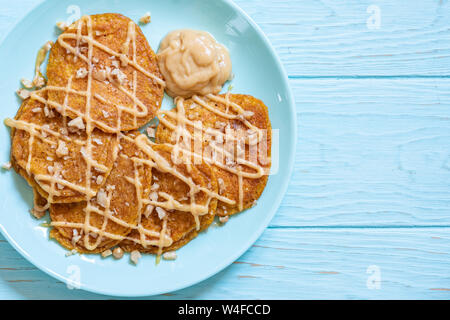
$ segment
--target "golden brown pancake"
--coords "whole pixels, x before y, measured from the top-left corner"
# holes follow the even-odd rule
[[[49,97],[52,106],[62,113],[66,112],[69,117],[74,118],[81,116],[85,119],[90,117],[93,121],[93,125],[106,132],[113,132],[133,130],[138,128],[153,118],[161,105],[164,90],[162,78],[157,62],[156,56],[139,27],[131,20],[123,15],[111,13],[83,17],[74,23],[64,32],[59,36],[57,41],[51,50],[47,70]],[[66,89],[70,87],[70,94]],[[88,66],[92,65],[91,72]]]
[[[157,205],[154,203],[151,212],[147,209],[142,217],[141,226],[147,231],[154,232],[156,235],[146,235],[144,239],[157,243],[153,245],[144,246],[136,241],[128,240],[124,240],[119,246],[126,251],[132,251],[136,250],[147,253],[157,253],[161,247],[160,253],[177,249],[185,244],[197,236],[199,232],[207,228],[213,221],[217,204],[217,200],[201,190],[192,195],[194,200],[195,204],[204,206],[205,209],[204,214],[198,216],[199,220],[197,225],[193,214],[187,210],[164,210],[165,216],[160,218],[158,214]],[[151,189],[150,198],[160,203],[163,203],[168,200],[162,195],[167,194],[171,196],[182,205],[188,207],[192,205],[190,195],[190,186],[172,173],[164,170],[156,166],[153,170],[153,184]],[[171,158],[172,146],[163,145],[154,145],[150,147],[161,156],[179,173],[188,179],[191,179],[195,185],[203,187],[217,193],[218,188],[214,173],[208,165],[204,162],[196,165],[174,164]],[[129,237],[137,240],[141,238],[141,233],[138,228],[130,233]],[[164,247],[162,243],[160,248],[157,241],[164,238],[161,233],[169,238],[169,242]]]
[[[78,252],[85,253],[101,252],[119,242],[135,227],[142,212],[143,206],[142,199],[148,198],[149,189],[145,187],[151,185],[151,167],[144,163],[147,159],[146,155],[142,153],[134,142],[134,138],[138,136],[140,132],[130,132],[120,138],[120,150],[117,159],[105,185],[90,202],[88,207],[86,201],[67,204],[54,204],[50,206],[50,215],[54,228],[50,235],[57,240],[65,247],[71,250],[75,248]]]
[[[12,140],[11,161],[15,170],[25,178],[31,186],[35,187],[44,198],[49,198],[49,192],[52,196],[49,202],[62,203],[80,201],[86,198],[86,192],[95,195],[105,181],[110,172],[117,153],[117,140],[115,134],[109,134],[96,129],[88,136],[84,130],[75,130],[66,124],[70,120],[53,111],[43,104],[30,98],[23,102],[14,120],[8,119],[4,122],[12,128],[11,134]],[[85,156],[88,154],[87,145],[90,138],[92,148],[92,160],[90,172],[91,179],[89,189],[86,185],[88,166]]]
[[[170,111],[160,111],[163,117],[159,116],[160,122],[156,134],[156,142],[183,145],[183,141],[191,141],[191,150],[198,154],[203,153],[203,159],[212,166],[218,180],[219,190],[220,195],[234,201],[233,205],[219,200],[217,207],[217,215],[222,216],[232,215],[255,205],[256,201],[260,196],[265,187],[270,167],[271,143],[271,127],[267,108],[262,101],[249,95],[237,94],[228,94],[230,103],[225,103],[226,95],[199,97],[194,97],[190,99],[177,101],[177,108]],[[202,125],[204,131],[199,144],[203,146],[203,150],[197,151],[194,145],[194,124],[196,122]],[[211,140],[234,156],[228,161],[224,152],[216,152],[216,161],[211,151]],[[235,173],[239,170],[245,173],[256,174],[258,166],[265,174],[242,178],[242,184],[239,183],[239,175]],[[231,149],[227,149],[225,130],[233,130],[228,132],[231,136],[239,139],[240,143],[236,143],[231,139]],[[178,123],[177,115],[185,114],[184,128],[190,133],[190,140],[183,136],[183,122]],[[241,163],[237,163],[238,145],[241,146],[242,157],[253,165],[251,166]],[[261,129],[261,138],[257,144],[249,145],[249,141],[258,137],[257,129]],[[177,130],[179,130],[179,137],[177,142]],[[236,109],[236,105],[244,110]],[[240,198],[240,189],[243,193]],[[229,170],[235,170],[234,174]],[[201,105],[205,103],[207,107]]]

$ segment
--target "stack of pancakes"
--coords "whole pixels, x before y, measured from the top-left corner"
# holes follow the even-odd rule
[[[12,128],[11,162],[15,170],[33,187],[35,198],[34,214],[40,218],[48,209],[51,220],[51,236],[67,249],[83,253],[100,253],[115,247],[130,251],[160,254],[183,246],[213,222],[215,216],[227,217],[253,206],[265,187],[270,166],[271,129],[267,108],[262,101],[247,95],[230,94],[175,99],[177,107],[169,111],[159,111],[164,93],[164,80],[158,68],[157,58],[138,26],[128,18],[118,14],[102,14],[82,17],[61,34],[51,50],[47,70],[47,85],[24,100],[15,118],[4,121]],[[161,120],[152,139],[137,130],[156,117]]]

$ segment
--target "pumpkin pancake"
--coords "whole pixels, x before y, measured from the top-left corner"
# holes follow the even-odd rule
[[[39,101],[29,98],[23,102],[14,120],[6,118],[5,123],[12,128],[11,135],[12,139],[11,162],[16,171],[20,174],[45,198],[54,203],[66,203],[84,200],[87,194],[94,196],[104,183],[112,168],[117,152],[117,140],[115,134],[108,134],[96,129],[89,135],[82,129],[72,126],[70,120],[53,111]],[[86,187],[86,180],[89,176],[91,185]],[[90,145],[92,157],[88,156],[88,145]],[[45,91],[39,96],[45,99]]]
[[[137,224],[143,208],[143,199],[147,199],[150,191],[146,186],[151,186],[151,170],[147,156],[140,151],[133,140],[141,134],[137,132],[131,132],[120,136],[120,150],[111,173],[107,179],[104,188],[100,189],[96,196],[89,201],[66,204],[51,204],[50,213],[53,229],[50,235],[65,247],[83,253],[90,253],[101,252],[120,242]]]
[[[177,249],[196,237],[199,232],[207,228],[214,219],[217,201],[210,192],[217,194],[218,188],[215,176],[210,166],[204,163],[193,165],[182,163],[174,164],[171,158],[172,146],[147,144],[147,152],[155,164],[153,171],[153,183],[149,197],[150,201],[141,219],[140,227],[131,232],[128,239],[119,244],[124,251],[132,251],[137,250],[141,252],[158,254]],[[139,240],[146,239],[145,243]]]
[[[84,16],[69,26],[67,30],[61,34],[51,50],[47,68],[48,86],[50,105],[58,111],[74,119],[80,116],[86,121],[91,120],[93,125],[106,132],[116,132],[137,129],[154,117],[161,104],[164,91],[164,82],[157,63],[157,57],[148,43],[140,28],[131,19],[119,14],[109,13],[88,16]]]
[[[174,144],[183,153],[194,153],[199,158],[211,165],[218,179],[219,193],[229,201],[220,200],[217,206],[217,216],[227,216],[240,212],[255,205],[256,201],[262,193],[266,185],[271,163],[271,127],[267,108],[262,101],[249,95],[235,94],[228,93],[223,95],[208,95],[204,97],[195,96],[190,99],[185,100],[181,98],[176,99],[177,108],[167,111],[160,110],[159,115],[160,123],[156,132],[156,142]]]

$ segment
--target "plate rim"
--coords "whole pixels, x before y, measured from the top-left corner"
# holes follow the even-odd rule
[[[105,296],[122,297],[150,297],[189,288],[202,282],[210,278],[226,268],[248,251],[252,244],[256,242],[267,228],[279,208],[288,188],[292,175],[296,153],[297,131],[296,106],[291,86],[290,86],[287,73],[281,61],[269,40],[263,31],[247,13],[232,0],[218,0],[228,5],[245,19],[253,28],[269,50],[269,52],[282,76],[283,85],[286,89],[286,99],[288,106],[288,112],[291,116],[290,121],[293,128],[293,138],[288,148],[291,152],[290,157],[286,160],[288,178],[283,181],[279,188],[279,192],[274,200],[273,210],[260,225],[258,229],[254,231],[242,247],[222,263],[218,265],[210,271],[195,279],[179,285],[175,285],[164,290],[152,293],[138,292],[134,294],[122,294],[118,292],[100,288],[82,282],[79,289],[88,292]],[[12,247],[25,259],[37,268],[51,277],[61,281],[67,285],[70,279],[59,273],[52,270],[38,261],[20,246],[9,234],[0,222],[0,232]],[[34,6],[16,22],[5,31],[4,35],[0,39],[0,48],[2,46],[12,31],[24,20],[25,20],[37,10],[52,0],[44,0]]]

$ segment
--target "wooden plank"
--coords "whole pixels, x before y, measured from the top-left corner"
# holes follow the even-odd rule
[[[295,97],[297,109],[298,133],[297,153],[293,175],[288,190],[281,207],[272,222],[271,226],[359,226],[450,225],[450,79],[353,79],[335,80],[291,79],[291,84]]]
[[[293,77],[302,76],[340,76],[375,75],[379,76],[392,75],[450,75],[450,34],[449,30],[450,12],[450,2],[433,0],[414,1],[366,0],[288,0],[266,1],[256,0],[237,0],[236,3],[244,9],[265,32],[281,58],[289,75]],[[380,26],[378,30],[372,19],[368,20],[376,12],[367,10],[380,10]]]
[[[151,298],[166,299],[340,299],[368,298],[425,299],[450,299],[450,278],[448,274],[448,268],[450,264],[450,228],[407,228],[341,229],[269,228],[253,247],[232,265],[215,276],[195,286],[177,292]],[[0,240],[0,299],[25,298],[43,299],[48,298],[86,299],[109,298],[77,290],[67,290],[63,284],[36,270],[6,243]],[[380,280],[378,290],[376,279]]]
[[[253,0],[236,0],[235,2],[259,25],[270,40],[285,66],[290,77],[365,76],[389,76],[393,75],[414,76],[450,76],[450,35],[448,21],[450,21],[450,1],[427,0],[417,1],[412,4],[402,1],[378,0],[279,0],[275,1]],[[42,0],[27,0],[16,6],[5,0],[0,0],[0,4],[4,9],[0,14],[0,31],[7,30],[30,10]],[[380,10],[381,24],[379,29],[368,29],[367,22],[371,14],[366,11],[372,5],[377,5]]]

